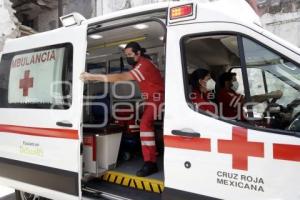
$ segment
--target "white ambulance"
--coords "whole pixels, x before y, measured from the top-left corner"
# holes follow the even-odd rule
[[[6,41],[0,65],[0,184],[14,188],[18,199],[52,199],[71,200],[88,198],[111,199],[192,200],[196,199],[263,200],[300,200],[300,50],[262,28],[259,18],[244,0],[223,0],[215,1],[203,0],[196,1],[160,3],[121,11],[87,20],[77,13],[61,17],[63,27],[55,30]],[[138,116],[142,111],[143,101],[134,81],[108,84],[90,82],[84,83],[79,79],[81,72],[102,73],[117,73],[132,69],[124,62],[123,45],[133,41],[138,42],[147,52],[160,70],[165,80],[165,102],[164,113],[155,123],[157,141],[159,172],[148,177],[136,177],[135,172],[141,167],[142,161],[138,136]],[[236,93],[244,98],[242,110],[243,118],[231,119],[199,109],[192,102],[190,75],[199,68],[207,69],[217,83],[215,95],[220,92],[219,76],[225,72],[235,73],[239,86]],[[281,90],[281,98],[254,103],[252,97],[256,95],[267,95],[276,90]],[[222,109],[217,99],[212,98],[209,103],[215,103],[217,112]],[[119,113],[133,115],[135,119],[120,118]],[[230,106],[235,109],[239,102],[234,99]]]

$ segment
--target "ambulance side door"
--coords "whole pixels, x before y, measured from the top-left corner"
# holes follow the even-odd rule
[[[83,83],[79,79],[80,73],[85,70],[86,49],[87,43],[86,39],[87,25],[79,25],[81,26],[63,27],[55,30],[7,41],[4,48],[0,66],[0,75],[1,79],[0,86],[1,93],[0,108],[1,112],[0,121],[0,183],[15,189],[51,199],[81,199],[81,126]]]
[[[166,54],[166,82],[164,132],[165,153],[164,158],[165,180],[165,189],[163,195],[163,199],[245,199],[299,199],[300,164],[299,149],[300,151],[299,126],[299,88],[300,60],[299,53],[285,47],[280,43],[263,35],[261,29],[254,30],[241,25],[230,23],[192,23],[184,25],[173,25],[168,27]],[[244,112],[253,116],[252,121],[244,122],[220,118],[218,113],[211,115],[196,108],[190,99],[191,90],[189,82],[189,76],[196,68],[206,68],[219,75],[221,69],[230,70],[229,66],[224,65],[224,60],[213,59],[220,53],[220,47],[225,47],[223,55],[233,55],[226,58],[231,67],[238,67],[240,71],[240,89],[243,89],[246,101],[252,96],[262,94],[281,89],[284,95],[276,102],[283,107],[283,113],[292,101],[295,107],[289,122],[280,128],[275,127],[277,121],[282,123],[284,118],[280,118],[272,112],[280,107],[272,106],[272,111],[265,105],[256,104]],[[265,79],[250,71],[257,68]],[[211,49],[209,45],[213,45],[219,51],[204,51]],[[216,103],[216,111],[220,109],[220,105]],[[209,62],[215,66],[204,65]],[[260,79],[265,80],[258,84]],[[269,85],[268,90],[264,84]],[[194,54],[186,54],[191,51]],[[270,118],[276,120],[270,122]],[[213,77],[216,81],[218,77]],[[257,92],[259,88],[261,92]]]

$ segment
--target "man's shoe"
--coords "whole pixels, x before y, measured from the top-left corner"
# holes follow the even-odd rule
[[[156,163],[152,162],[145,162],[145,163],[142,168],[138,171],[137,171],[136,175],[139,177],[145,177],[157,172],[158,172],[158,168]]]

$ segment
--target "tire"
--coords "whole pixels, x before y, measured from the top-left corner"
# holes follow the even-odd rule
[[[15,194],[16,200],[48,200],[48,199],[41,197],[40,196],[29,193],[24,192],[17,190],[15,190]]]

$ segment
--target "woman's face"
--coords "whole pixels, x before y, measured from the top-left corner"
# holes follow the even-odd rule
[[[209,74],[205,76],[204,79],[199,79],[199,82],[200,86],[206,89],[207,87],[207,81],[211,79],[211,75]]]
[[[216,84],[215,82],[211,77],[209,73],[208,75],[204,77],[204,79],[199,81],[200,87],[201,85],[200,89],[202,92],[206,92],[210,91],[215,90],[215,86]]]

